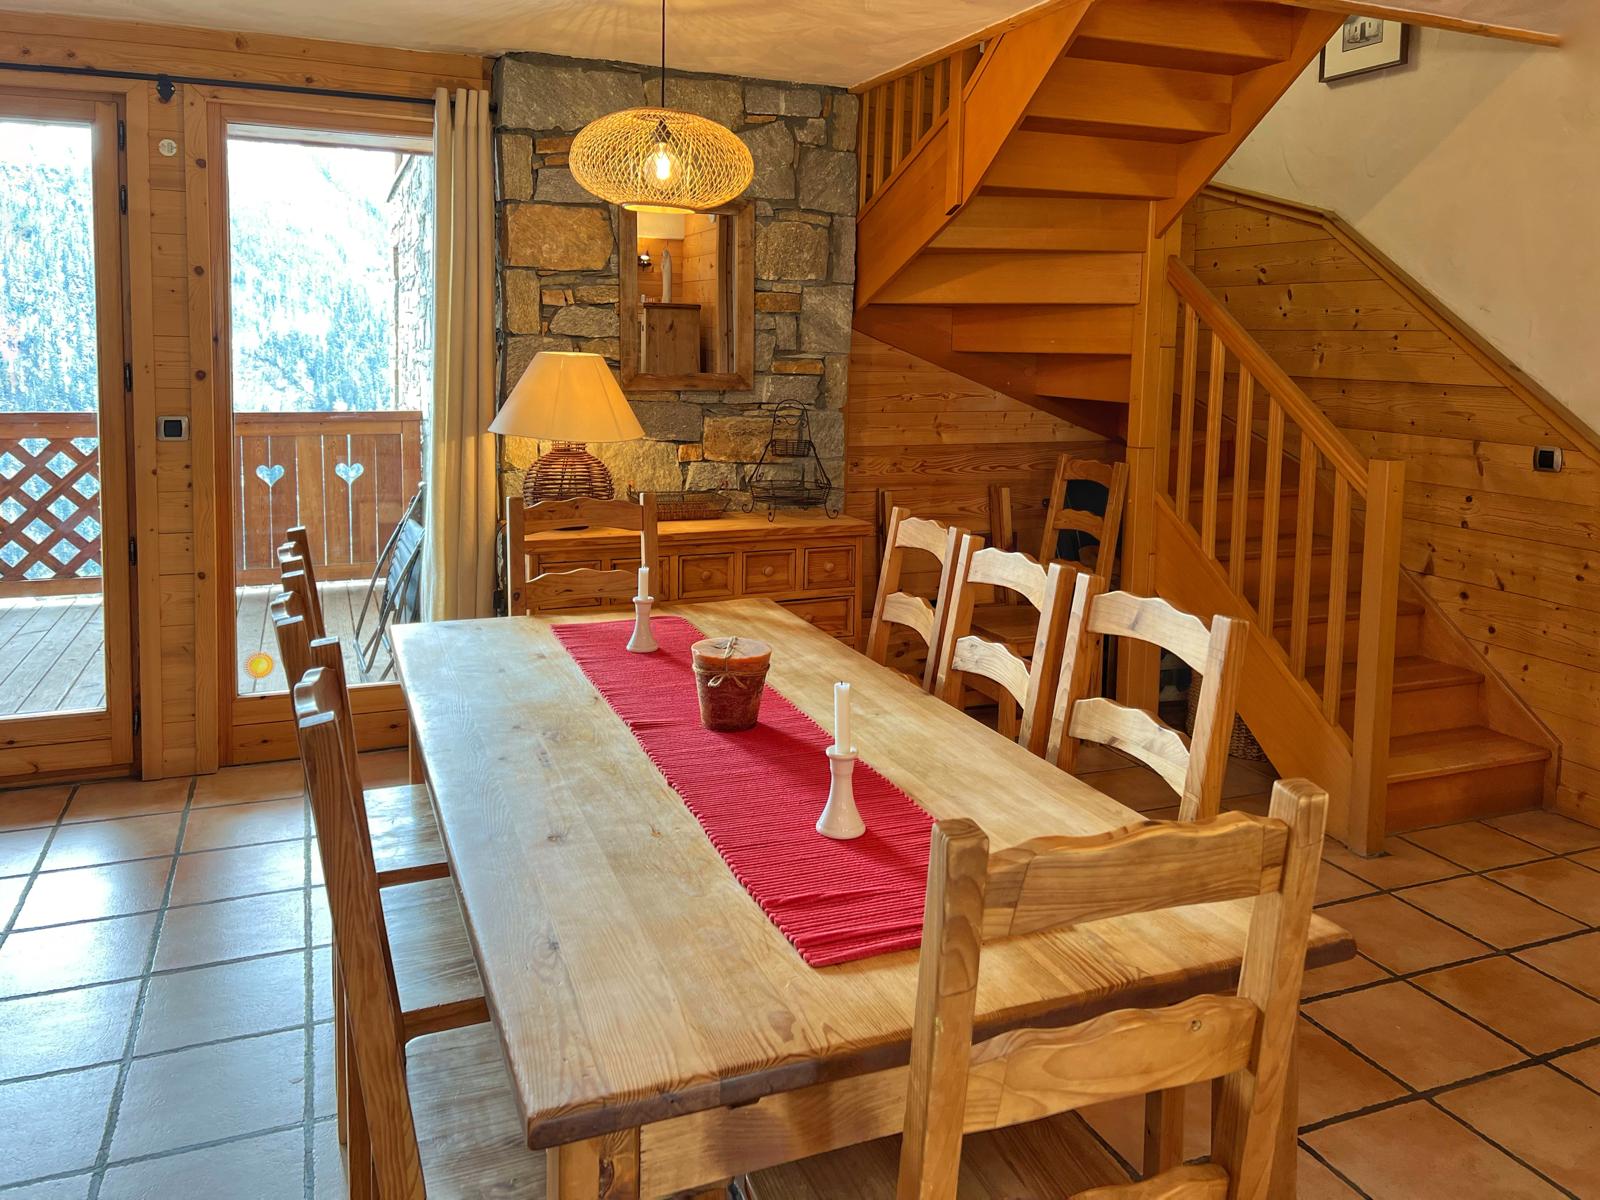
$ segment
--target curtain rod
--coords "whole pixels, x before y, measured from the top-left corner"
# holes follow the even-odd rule
[[[321,96],[343,99],[364,100],[433,106],[434,101],[431,95],[426,97],[369,93],[327,88],[260,82],[255,82],[84,67],[72,67],[33,63],[0,62],[0,69],[39,73],[50,73],[89,77],[137,80],[157,83],[157,96],[163,103],[172,100],[176,84],[219,87],[256,91]]]

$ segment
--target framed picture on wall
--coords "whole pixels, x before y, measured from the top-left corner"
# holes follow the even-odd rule
[[[1369,16],[1352,15],[1346,18],[1343,25],[1332,37],[1321,52],[1319,79],[1323,82],[1331,82],[1404,64],[1408,59],[1409,27],[1402,22]]]

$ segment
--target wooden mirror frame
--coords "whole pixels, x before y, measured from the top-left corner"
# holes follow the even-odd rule
[[[644,373],[641,369],[639,328],[642,303],[637,262],[638,228],[637,213],[624,208],[618,208],[618,253],[621,387],[630,391],[749,390],[754,386],[754,204],[747,201],[709,210],[717,214],[733,217],[735,371],[669,375]]]

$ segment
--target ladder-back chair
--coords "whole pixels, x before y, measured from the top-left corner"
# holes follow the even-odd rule
[[[1275,784],[1268,818],[1232,813],[1206,823],[1138,826],[1094,837],[1040,838],[991,855],[985,834],[970,820],[940,821],[933,834],[904,1123],[898,1149],[898,1200],[1149,1200],[1264,1200],[1280,1143],[1301,983],[1326,813],[1326,794],[1304,780]],[[984,943],[1127,915],[1247,897],[1253,899],[1238,987],[1232,994],[1200,994],[1169,1007],[1120,1009],[1067,1028],[1019,1028],[974,1043],[974,1016]],[[1100,1102],[1212,1081],[1216,1100],[1209,1160],[1132,1183],[1083,1137],[1074,1145],[1075,1119],[1054,1116]],[[755,1200],[880,1195],[863,1186],[840,1191],[837,1180],[882,1180],[897,1139],[890,1138],[755,1174]]]
[[[948,703],[960,708],[967,675],[975,675],[999,685],[1006,695],[1000,698],[1003,732],[1011,732],[1005,718],[1011,700],[1021,709],[1015,738],[1032,752],[1043,754],[1049,734],[1048,714],[1061,648],[1066,609],[1068,574],[1060,563],[1043,566],[1026,555],[981,547],[977,538],[970,534],[963,537],[958,554],[946,628],[941,638],[936,693]],[[1025,657],[1006,645],[972,634],[974,607],[978,589],[985,586],[1017,593],[1039,613],[1031,654]]]
[[[1249,632],[1245,622],[1218,614],[1208,625],[1197,616],[1180,611],[1161,599],[1107,591],[1102,577],[1079,574],[1071,600],[1061,672],[1051,716],[1047,756],[1071,774],[1076,767],[1080,743],[1085,741],[1111,746],[1150,766],[1179,796],[1179,820],[1190,821],[1212,817],[1220,811],[1237,690]],[[1193,736],[1188,739],[1154,715],[1093,694],[1103,637],[1135,639],[1170,651],[1202,677]]]
[[[667,581],[659,577],[660,563],[655,494],[645,492],[636,501],[583,498],[525,503],[519,495],[506,500],[508,611],[514,616],[600,601],[614,606],[630,603],[637,591],[637,570],[584,567],[530,577],[526,534],[548,530],[594,527],[636,531],[640,534],[640,563],[650,566],[652,592],[663,597]]]
[[[879,664],[888,664],[892,627],[907,627],[920,637],[928,650],[920,684],[925,691],[931,691],[935,680],[941,636],[953,586],[958,548],[967,531],[930,520],[912,517],[907,509],[895,506],[890,512],[879,581],[867,642],[867,656]],[[922,551],[937,560],[941,568],[933,601],[900,589],[908,550]]]
[[[1127,467],[1123,462],[1108,463],[1063,452],[1057,458],[1050,491],[1047,495],[1045,521],[1039,556],[1041,562],[1059,560],[1073,563],[1110,579],[1115,575],[1115,555],[1126,501]],[[1076,480],[1087,480],[1106,488],[1106,503],[1103,515],[1072,503],[1071,486]],[[1060,554],[1059,535],[1065,531],[1087,534],[1096,540],[1097,547],[1080,547],[1076,555]]]

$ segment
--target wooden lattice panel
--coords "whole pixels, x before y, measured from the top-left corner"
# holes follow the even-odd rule
[[[99,462],[99,443],[94,413],[0,414],[0,556],[0,588],[69,588],[73,579],[95,579],[100,576],[102,559]]]

